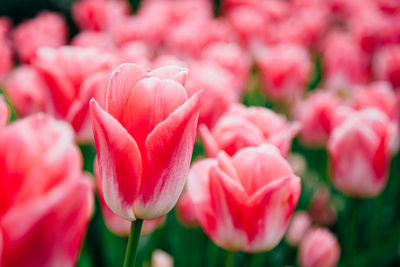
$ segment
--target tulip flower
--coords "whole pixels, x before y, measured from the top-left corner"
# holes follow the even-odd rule
[[[193,209],[193,204],[190,197],[187,192],[188,191],[183,191],[178,201],[175,209],[179,220],[184,226],[189,227],[193,227],[197,225],[197,222],[195,213]]]
[[[336,237],[327,229],[323,228],[314,227],[308,231],[302,240],[299,247],[298,256],[298,261],[301,267],[335,267],[339,261],[340,255],[340,247]]]
[[[357,197],[363,197],[374,196],[380,193],[386,185],[391,154],[395,149],[396,127],[385,114],[376,109],[367,109],[356,112],[351,112],[346,116],[341,119],[341,123],[334,129],[328,142],[328,149],[331,165],[331,178],[336,187],[346,194]]]
[[[2,239],[1,266],[75,266],[80,249],[93,208],[93,193],[91,180],[82,173],[82,161],[79,149],[74,143],[74,134],[69,125],[42,114],[37,114],[15,122],[5,127],[0,133],[0,193],[1,197],[0,212],[0,224]]]
[[[8,120],[9,114],[9,110],[7,104],[5,102],[3,97],[1,95],[0,98],[0,132],[3,129],[6,124]]]
[[[206,159],[198,161],[192,166],[188,181],[188,193],[192,201],[197,220],[208,236],[219,246],[231,251],[241,250],[249,252],[267,251],[275,247],[282,238],[285,232],[300,195],[300,178],[294,175],[290,166],[274,146],[265,144],[258,147],[250,147],[241,149],[231,158],[225,152],[221,151],[216,159]]]
[[[289,225],[288,230],[285,237],[286,241],[293,246],[298,246],[301,241],[303,237],[311,226],[312,224],[312,220],[309,214],[305,211],[297,211],[293,216]]]
[[[165,252],[160,250],[157,250],[153,252],[152,256],[151,267],[173,267],[174,265],[174,261],[171,255],[170,255]]]
[[[105,109],[101,108],[95,100],[91,100],[91,110],[93,121],[93,130],[98,154],[100,175],[103,181],[104,198],[108,206],[118,215],[128,220],[145,219],[153,219],[165,214],[172,209],[182,191],[189,168],[194,143],[199,107],[200,92],[189,98],[184,87],[179,82],[184,83],[187,71],[179,67],[164,67],[148,72],[137,65],[125,63],[119,66],[117,70],[113,73],[107,90]]]
[[[14,63],[13,60],[13,54],[11,44],[9,40],[8,39],[7,35],[11,26],[11,22],[8,18],[4,17],[0,17],[0,82],[2,83],[4,78],[6,77],[8,73],[11,69]]]
[[[299,120],[302,126],[300,133],[301,140],[309,146],[325,146],[330,134],[333,129],[333,118],[336,110],[341,103],[340,98],[330,91],[316,90],[311,93],[305,100],[298,102],[293,112],[296,119]]]
[[[104,220],[106,225],[110,231],[117,235],[126,237],[129,236],[130,230],[131,222],[122,218],[113,212],[107,205],[104,199],[103,186],[102,180],[99,174],[97,159],[95,159],[94,170],[96,181],[97,191],[100,204]],[[146,235],[151,233],[158,227],[163,224],[165,220],[165,216],[161,216],[152,220],[148,220],[144,221],[142,228],[141,234]]]
[[[13,44],[21,61],[25,63],[31,63],[34,59],[38,50],[42,47],[46,46],[49,47],[56,48],[66,44],[68,36],[68,28],[66,23],[64,17],[57,13],[46,11],[40,13],[34,18],[23,22],[14,29],[12,33]]]
[[[375,74],[376,78],[383,80],[387,80],[392,83],[393,87],[398,88],[400,87],[400,45],[391,45],[385,46],[379,49],[374,56],[372,65],[374,74]]]
[[[229,108],[217,122],[211,131],[204,125],[200,125],[199,130],[200,136],[205,148],[206,153],[208,157],[215,157],[220,150],[224,150],[230,157],[242,148],[250,146],[257,146],[263,143],[269,143],[275,145],[280,151],[282,155],[286,157],[290,149],[292,139],[297,133],[301,127],[298,122],[288,122],[285,117],[274,112],[266,108],[260,107],[246,107],[240,104],[232,104]]]
[[[314,194],[311,202],[310,209],[310,214],[313,220],[317,223],[321,225],[328,226],[332,226],[336,221],[336,210],[335,206],[331,203],[330,198],[330,193],[328,188],[323,186],[319,188]]]

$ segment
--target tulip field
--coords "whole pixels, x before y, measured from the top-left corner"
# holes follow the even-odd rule
[[[400,0],[186,0],[1,0],[0,9],[0,267],[102,267],[111,266],[182,267],[257,266],[280,267],[392,267],[400,265]]]

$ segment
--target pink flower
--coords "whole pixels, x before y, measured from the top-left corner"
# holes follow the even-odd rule
[[[82,31],[77,35],[73,38],[70,44],[73,46],[88,47],[95,47],[99,49],[100,50],[107,52],[111,52],[115,51],[117,47],[115,45],[111,35],[107,32],[87,31]]]
[[[72,125],[77,135],[77,139],[81,142],[88,142],[92,141],[92,135],[90,118],[89,113],[89,102],[92,97],[96,97],[99,101],[104,102],[104,95],[108,77],[108,73],[116,62],[115,58],[109,54],[101,52],[94,48],[68,47],[63,47],[58,49],[46,48],[42,48],[39,52],[34,64],[48,88],[45,111],[60,119],[67,121]]]
[[[3,129],[7,122],[9,117],[9,110],[8,106],[5,102],[3,97],[1,95],[0,97],[0,132]]]
[[[107,205],[104,199],[103,186],[102,180],[99,174],[98,162],[96,157],[94,165],[94,171],[96,180],[97,190],[99,200],[104,220],[108,228],[116,235],[128,237],[130,232],[131,222],[120,217],[113,212]],[[141,234],[149,234],[162,224],[163,224],[165,220],[165,216],[161,216],[152,220],[145,220],[142,225]]]
[[[183,188],[189,168],[196,133],[200,92],[189,98],[183,85],[187,74],[187,70],[172,66],[155,69],[149,73],[137,65],[127,63],[121,65],[112,75],[106,95],[105,111],[95,100],[91,100],[91,110],[93,121],[93,130],[98,154],[100,175],[103,181],[104,199],[111,210],[121,217],[132,221],[137,218],[149,220],[163,215],[170,211],[176,203]]]
[[[159,250],[155,250],[152,255],[151,267],[173,267],[174,265],[174,261],[172,257],[167,253],[163,251]]]
[[[199,123],[203,123],[210,128],[214,126],[218,119],[226,110],[230,104],[235,103],[239,101],[239,94],[235,89],[234,78],[231,73],[230,73],[215,63],[210,61],[196,61],[189,64],[190,71],[186,87],[190,96],[203,89],[204,91],[201,97]]]
[[[71,266],[75,265],[93,208],[93,194],[91,181],[82,171],[82,161],[80,151],[74,143],[72,129],[66,124],[39,113],[15,122],[3,129],[0,134],[0,193],[1,197],[0,212],[0,222],[3,242],[2,247],[1,266]]]
[[[297,211],[293,216],[289,225],[288,230],[285,237],[286,241],[293,246],[298,246],[301,241],[303,237],[311,226],[312,225],[312,221],[310,215],[305,211]]]
[[[195,213],[193,209],[193,204],[190,197],[187,192],[188,191],[183,191],[177,203],[176,208],[176,212],[178,216],[179,221],[184,225],[187,227],[193,227],[197,225],[197,222]]]
[[[13,70],[11,72],[6,80],[4,89],[10,101],[18,114],[23,117],[39,112],[45,111],[46,103],[46,95],[48,89],[43,79],[37,70],[33,67],[29,65],[21,65]]]
[[[11,69],[14,63],[13,58],[13,54],[10,42],[7,35],[11,26],[11,22],[8,18],[2,17],[0,17],[0,85],[2,85],[3,81],[3,80],[7,75]]]
[[[335,267],[339,261],[340,255],[340,247],[336,237],[327,229],[315,227],[310,229],[302,240],[299,247],[298,256],[298,260],[301,267]]]
[[[372,67],[376,78],[384,80],[388,80],[395,88],[400,88],[400,45],[388,45],[390,46],[385,46],[379,49],[376,53],[373,59],[373,63]]]
[[[394,140],[396,137],[396,127],[385,114],[376,109],[367,109],[357,112],[347,113],[348,115],[342,118],[342,122],[333,130],[328,142],[328,151],[330,156],[331,168],[331,178],[336,187],[346,194],[357,197],[365,197],[374,196],[380,193],[386,184],[390,159],[391,155],[394,150]]]
[[[252,107],[248,108],[240,104],[232,104],[226,112],[220,118],[210,132],[205,125],[200,125],[199,131],[201,139],[204,145],[206,153],[208,157],[215,157],[220,150],[224,150],[227,154],[231,156],[241,149],[250,146],[257,146],[264,143],[268,143],[272,144],[278,148],[283,156],[287,156],[290,149],[292,139],[300,129],[300,124],[295,122],[290,124],[283,115],[276,114],[274,111],[261,107]]]
[[[220,152],[217,159],[207,159],[196,162],[191,169],[188,182],[188,193],[192,200],[198,222],[210,238],[218,245],[230,251],[240,250],[251,252],[265,251],[274,248],[282,238],[286,230],[290,217],[294,210],[300,194],[300,178],[294,175],[289,165],[276,148],[270,145],[261,145],[263,146],[245,148],[239,151],[231,158],[225,152]]]
[[[80,28],[85,30],[102,31],[109,30],[115,23],[128,15],[130,11],[129,5],[127,2],[118,0],[114,1],[100,0],[81,0],[74,3],[72,7],[72,14],[75,21]]]
[[[333,129],[333,117],[337,108],[341,105],[340,98],[331,92],[320,89],[311,93],[304,101],[298,102],[295,108],[294,113],[295,118],[301,123],[302,127],[300,132],[301,140],[306,144],[312,146],[325,146],[330,134]]]
[[[327,88],[338,89],[345,89],[349,87],[353,84],[357,84],[364,83],[368,77],[368,57],[361,49],[350,34],[339,32],[331,32],[325,39],[322,49],[322,65],[324,72],[324,83]]]
[[[15,28],[12,34],[13,43],[21,62],[30,63],[34,59],[39,48],[46,46],[56,48],[65,44],[68,37],[68,29],[65,21],[62,15],[53,12],[45,11],[40,13],[34,18],[23,22]]]
[[[284,100],[290,102],[294,100],[305,92],[311,74],[312,64],[310,56],[305,48],[294,44],[279,44],[279,45],[268,47],[257,48],[255,55],[256,64],[259,68],[263,91],[270,97],[276,100]]]
[[[311,202],[310,209],[310,213],[313,220],[320,225],[331,226],[336,222],[336,212],[335,205],[331,204],[330,197],[330,193],[328,188],[324,187],[320,187],[314,194]]]

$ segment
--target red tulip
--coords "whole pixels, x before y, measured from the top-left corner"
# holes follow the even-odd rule
[[[314,227],[307,232],[305,236],[301,241],[298,253],[298,260],[301,267],[335,267],[339,261],[340,255],[340,247],[336,237],[327,229],[323,228]]]
[[[385,114],[376,109],[367,109],[357,112],[349,113],[341,119],[342,121],[333,131],[328,142],[328,148],[331,164],[331,177],[334,183],[340,190],[349,195],[357,197],[363,197],[374,196],[380,193],[386,184],[387,180],[389,164],[391,155],[395,148],[394,145],[396,127]]]
[[[230,107],[217,122],[210,132],[205,125],[200,125],[199,130],[200,136],[204,145],[206,153],[208,157],[215,157],[219,150],[224,150],[227,154],[231,156],[244,147],[253,146],[257,146],[263,143],[269,143],[275,145],[280,151],[282,155],[286,157],[290,149],[292,139],[300,129],[300,123],[289,123],[284,116],[278,114],[266,108],[258,107],[252,107],[248,108],[240,104],[232,104]]]
[[[0,132],[0,226],[3,240],[1,266],[74,266],[78,257],[80,249],[93,208],[92,185],[90,180],[82,172],[82,161],[79,149],[73,142],[73,131],[68,125],[62,122],[56,121],[49,117],[40,114],[12,123]]]
[[[297,203],[300,193],[300,178],[294,175],[289,165],[276,148],[271,145],[261,145],[261,146],[241,149],[231,158],[223,151],[219,153],[217,159],[207,159],[196,162],[191,169],[188,182],[188,193],[191,198],[198,222],[210,238],[218,245],[230,251],[241,250],[251,252],[265,251],[274,248],[282,238],[286,230],[288,223]]]
[[[104,199],[103,186],[102,180],[99,174],[98,162],[96,157],[94,166],[94,170],[96,181],[98,197],[99,199],[102,212],[105,223],[109,230],[117,235],[122,236],[128,237],[130,233],[131,221],[122,218],[114,213],[107,205]],[[158,227],[163,224],[165,220],[165,216],[161,216],[152,220],[145,220],[142,225],[141,234],[146,235],[152,232]]]
[[[372,63],[374,73],[377,79],[387,80],[396,88],[400,88],[400,45],[396,44],[398,45],[393,45],[385,46],[379,49],[376,53],[373,59],[373,65]]]
[[[313,92],[303,101],[298,102],[294,111],[294,116],[301,122],[302,126],[300,133],[301,139],[304,143],[310,146],[325,146],[330,134],[333,129],[333,121],[335,112],[341,103],[340,98],[330,91],[321,90],[317,90]]]
[[[305,211],[297,211],[293,216],[289,225],[288,230],[285,237],[286,241],[293,246],[298,246],[304,236],[309,228],[310,228],[312,224],[312,220],[309,214]]]
[[[109,72],[116,62],[114,56],[102,52],[95,48],[67,47],[63,47],[58,49],[46,48],[40,49],[34,64],[48,88],[46,103],[46,113],[49,113],[57,118],[67,121],[72,125],[77,135],[77,140],[81,142],[88,142],[92,141],[92,135],[89,111],[89,101],[93,97],[102,102],[104,98],[104,90],[105,90]]]
[[[60,14],[47,11],[45,11],[40,13],[34,18],[23,22],[15,28],[12,34],[13,44],[21,61],[28,63],[33,61],[39,48],[46,46],[56,48],[66,44],[68,36],[68,30],[67,25],[64,19]]]
[[[188,71],[181,68],[172,66],[156,69],[148,73],[142,68],[137,65],[127,63],[120,66],[112,75],[106,96],[105,110],[99,106],[95,100],[91,100],[91,110],[93,121],[93,129],[99,162],[99,169],[103,182],[104,198],[111,210],[123,218],[130,220],[143,219],[150,220],[165,214],[174,207],[183,188],[189,168],[195,137],[199,107],[200,92],[189,98],[183,85]]]

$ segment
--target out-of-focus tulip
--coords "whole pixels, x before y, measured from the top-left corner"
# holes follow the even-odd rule
[[[186,86],[189,96],[193,95],[202,88],[204,91],[201,97],[200,108],[199,123],[203,123],[210,128],[214,126],[220,116],[226,111],[230,104],[235,103],[239,101],[239,94],[235,89],[234,79],[230,73],[215,63],[208,61],[196,61],[189,64],[190,71]]]
[[[352,90],[352,97],[350,101],[351,106],[356,109],[377,108],[388,116],[393,122],[397,123],[400,115],[400,104],[392,87],[387,81],[377,81],[367,85],[363,85],[357,86]]]
[[[294,210],[300,194],[300,178],[294,175],[290,166],[273,145],[262,145],[258,147],[251,147],[240,150],[231,158],[222,150],[216,159],[207,159],[196,162],[191,169],[188,182],[188,193],[192,200],[198,222],[210,238],[218,245],[230,251],[241,250],[249,252],[267,251],[275,247],[282,238],[286,230],[290,217]]]
[[[232,74],[235,80],[234,84],[237,89],[239,94],[243,94],[246,88],[249,78],[251,70],[251,63],[249,55],[238,44],[234,43],[214,43],[205,48],[202,52],[202,58],[211,61],[215,62],[221,66]]]
[[[395,149],[394,139],[397,139],[396,127],[385,114],[376,109],[367,109],[356,112],[349,112],[345,117],[341,118],[342,122],[333,130],[328,142],[328,149],[330,157],[331,167],[331,177],[335,186],[339,188],[342,192],[355,197],[370,197],[379,194],[383,189],[386,184],[387,180],[389,164],[392,153]]]
[[[184,191],[181,195],[177,203],[176,208],[176,212],[178,216],[178,218],[182,224],[188,227],[192,227],[196,225],[197,223],[196,217],[195,213],[193,209],[193,204],[190,197],[186,191]]]
[[[293,246],[298,246],[300,243],[303,237],[312,224],[312,221],[310,215],[305,211],[297,211],[293,216],[289,225],[288,230],[285,237],[286,241]]]
[[[324,87],[332,89],[346,89],[355,84],[360,84],[365,82],[368,77],[368,58],[353,39],[350,34],[339,32],[332,32],[325,38],[323,47],[322,48],[322,64],[324,72]]]
[[[174,262],[172,257],[168,254],[166,252],[159,250],[155,250],[152,255],[152,258],[151,267],[172,267],[174,266]]]
[[[310,214],[313,220],[318,224],[326,226],[330,226],[334,224],[336,220],[336,211],[335,206],[332,205],[330,199],[330,193],[327,187],[320,187],[315,193],[312,199],[310,209]]]
[[[253,146],[257,146],[264,143],[268,143],[272,144],[278,148],[282,155],[286,157],[289,151],[293,137],[297,134],[301,127],[298,122],[289,123],[283,115],[280,115],[269,109],[261,107],[246,107],[240,104],[233,104],[230,107],[217,122],[211,131],[204,125],[200,125],[199,132],[208,157],[215,157],[220,150],[224,150],[227,154],[231,156],[244,147]]]
[[[103,102],[109,72],[116,62],[114,56],[100,51],[94,48],[68,47],[63,47],[58,49],[48,48],[44,48],[40,49],[34,64],[48,87],[45,112],[51,114],[57,118],[67,121],[72,125],[77,135],[77,140],[81,142],[88,142],[92,141],[92,135],[89,111],[89,101],[93,97]]]
[[[0,96],[0,132],[3,129],[6,124],[8,120],[9,114],[9,109],[2,96]]]
[[[104,199],[103,186],[102,180],[99,174],[97,159],[96,158],[94,165],[94,171],[96,179],[97,191],[104,220],[108,228],[111,231],[117,235],[122,236],[128,237],[130,233],[131,221],[122,218],[114,213],[107,205]],[[141,234],[145,235],[151,233],[165,221],[165,216],[161,216],[152,220],[145,220],[142,225]]]
[[[118,0],[117,1],[99,0],[81,0],[74,3],[72,7],[72,14],[75,21],[79,27],[85,30],[104,31],[109,30],[116,21],[120,20],[128,15],[130,10],[129,5],[126,1],[122,1]]]
[[[340,247],[336,237],[328,229],[315,227],[308,231],[302,240],[299,247],[298,256],[298,260],[301,267],[335,267],[339,261],[340,255]]]
[[[7,35],[11,27],[11,22],[8,18],[4,17],[0,17],[0,83],[4,82],[3,81],[3,80],[11,69],[14,63],[13,60],[13,55],[11,45]]]
[[[21,65],[13,70],[11,72],[6,80],[4,89],[9,99],[19,116],[25,117],[25,116],[42,111],[45,111],[46,103],[46,99],[47,87],[44,81],[38,72],[35,68],[29,65]]]
[[[312,70],[312,64],[310,56],[305,48],[294,44],[280,44],[275,46],[258,48],[255,51],[256,63],[260,71],[263,91],[270,97],[276,100],[281,100],[291,102],[295,100],[305,92]]]
[[[46,46],[56,48],[65,44],[68,37],[68,30],[67,25],[62,15],[53,12],[45,11],[38,14],[35,18],[23,22],[15,28],[12,34],[13,44],[21,61],[29,64],[34,59],[39,48]]]
[[[392,83],[393,87],[398,88],[400,87],[400,45],[388,45],[390,46],[385,46],[378,50],[375,55],[373,59],[373,70],[375,75],[377,79],[387,80]]]
[[[304,156],[299,153],[293,153],[293,152],[289,154],[288,161],[292,168],[294,173],[299,176],[301,177],[305,173],[307,166],[306,160]]]
[[[122,63],[134,63],[147,68],[151,66],[150,60],[153,56],[153,54],[151,50],[144,42],[138,41],[132,41],[134,42],[127,43],[122,46],[119,50],[119,55],[121,64]],[[172,64],[167,64],[170,65]]]
[[[107,32],[87,31],[82,31],[77,35],[73,38],[70,44],[74,46],[87,47],[95,47],[103,51],[108,52],[112,52],[116,50],[116,45],[115,45],[111,35]]]
[[[101,108],[95,100],[91,100],[91,110],[93,121],[93,130],[98,154],[100,175],[102,178],[105,201],[112,211],[123,218],[130,220],[143,219],[148,220],[156,218],[165,214],[173,208],[181,193],[188,173],[195,137],[199,108],[200,92],[189,98],[182,84],[186,80],[187,70],[174,66],[164,67],[148,72],[137,65],[127,63],[121,65],[112,75],[106,96],[105,109]]]
[[[82,173],[82,161],[79,149],[74,143],[74,134],[69,125],[42,114],[38,114],[15,122],[3,129],[0,134],[0,189],[1,193],[0,220],[3,241],[2,250],[2,266],[74,266],[78,257],[81,245],[93,208],[93,190],[91,180]]]
[[[340,106],[341,102],[338,96],[329,91],[322,90],[318,90],[313,92],[303,101],[298,102],[294,110],[294,117],[300,122],[302,126],[300,133],[301,140],[306,144],[312,146],[325,146],[330,134],[333,129],[333,117],[337,108]]]

